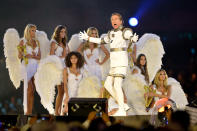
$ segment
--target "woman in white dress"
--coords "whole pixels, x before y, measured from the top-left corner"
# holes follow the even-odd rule
[[[34,80],[34,76],[37,70],[38,64],[38,60],[40,60],[41,56],[41,54],[39,42],[35,37],[36,30],[37,28],[36,26],[32,24],[28,24],[25,29],[24,32],[24,38],[21,40],[19,45],[18,46],[18,56],[21,60],[22,58],[22,70],[24,82],[24,102],[23,100],[24,108],[24,113],[27,115],[32,114],[33,105],[34,101],[34,93],[35,89]]]
[[[61,60],[64,67],[65,67],[65,58],[69,51],[69,49],[66,43],[67,39],[67,31],[65,26],[59,25],[55,28],[54,34],[53,32],[51,43],[50,54],[50,55],[54,55],[58,56]],[[60,115],[61,110],[61,106],[64,93],[63,82],[62,84],[57,86],[58,92],[56,99],[55,110],[55,115]]]
[[[100,49],[104,52],[105,56],[103,60],[100,63],[99,58],[99,48],[97,44],[96,43],[86,42],[84,43],[82,43],[77,50],[79,52],[84,56],[85,62],[85,67],[89,74],[92,75],[97,76],[100,81],[102,80],[102,78],[101,65],[105,63],[109,57],[109,53],[107,49],[106,49],[104,45],[100,45]],[[87,32],[88,36],[93,37],[94,37],[98,38],[99,36],[97,28],[93,27],[91,27],[87,29]]]
[[[175,109],[185,109],[185,107],[188,103],[187,99],[183,90],[179,82],[177,81],[173,78],[168,78],[166,71],[162,69],[160,69],[157,73],[154,80],[154,86],[151,87],[155,90],[157,91],[153,92],[149,92],[144,94],[144,96],[153,97],[155,98],[156,103],[154,108],[157,109],[158,109],[166,104],[171,104],[171,106]],[[162,100],[164,101],[160,101],[161,103],[156,102],[162,99],[162,98],[166,98]],[[174,105],[172,104],[175,103]],[[177,106],[174,106],[175,105]]]
[[[63,73],[64,90],[65,94],[64,92],[64,107],[63,112],[66,113],[67,113],[68,109],[68,100],[73,97],[77,97],[79,83],[80,83],[83,77],[84,69],[83,71],[84,60],[80,53],[76,52],[70,52],[66,58],[66,68],[64,68]]]
[[[145,90],[144,87],[147,86],[148,86],[149,80],[147,67],[147,63],[146,56],[143,54],[139,54],[136,61],[135,66],[132,67],[127,76],[124,83],[123,84],[123,89],[127,98],[127,102],[128,104],[131,108],[128,113],[128,115],[147,115],[146,106],[145,108],[146,103],[144,97]]]

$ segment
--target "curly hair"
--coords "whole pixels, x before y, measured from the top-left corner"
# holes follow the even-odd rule
[[[75,51],[71,52],[67,55],[66,60],[66,65],[67,67],[71,67],[72,66],[71,59],[71,58],[73,55],[77,57],[78,61],[77,59],[77,68],[82,68],[84,64],[84,59],[80,53],[78,52],[73,52]]]
[[[145,79],[149,84],[149,79],[147,67],[147,60],[145,55],[144,54],[140,54],[137,59],[136,64],[136,66],[140,68],[141,72],[145,77]],[[140,60],[143,55],[145,58],[146,62],[144,66],[144,70],[143,71],[142,67],[140,63]]]
[[[66,42],[68,38],[67,37],[67,28],[66,27],[62,25],[58,25],[55,29],[53,35],[52,34],[52,39],[56,40],[58,43],[62,42],[64,44],[62,45],[66,46]],[[65,29],[65,37],[61,40],[63,41],[61,41],[60,37],[60,33],[62,29]]]
[[[168,77],[166,71],[164,69],[160,69],[155,76],[154,81],[154,83],[158,88],[161,84],[159,78],[160,77],[160,73],[163,72],[165,73],[164,88],[166,89],[167,92],[168,88],[167,81]]]

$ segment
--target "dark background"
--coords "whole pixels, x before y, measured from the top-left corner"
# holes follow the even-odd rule
[[[67,26],[69,39],[72,34],[88,29],[87,28],[91,26],[98,28],[100,34],[105,33],[111,28],[110,17],[113,12],[119,12],[123,17],[125,26],[129,28],[128,19],[134,16],[138,18],[139,22],[138,26],[131,28],[141,36],[145,33],[154,33],[160,36],[166,53],[163,59],[163,68],[167,70],[168,75],[178,79],[187,95],[190,102],[197,96],[196,75],[196,67],[197,59],[196,55],[197,45],[197,9],[195,0],[69,0],[71,1],[65,0],[1,0],[0,3],[0,71],[0,114],[12,114],[14,109],[13,105],[17,104],[15,112],[22,112],[20,109],[23,93],[23,88],[16,90],[11,82],[6,68],[5,67],[5,59],[3,53],[3,37],[7,28],[16,28],[19,32],[19,33],[22,38],[25,26],[29,23],[37,24],[38,30],[44,30],[48,35],[49,40],[55,27],[60,24]],[[39,98],[36,93],[36,98],[34,112],[46,113],[46,110],[43,109],[39,102]]]

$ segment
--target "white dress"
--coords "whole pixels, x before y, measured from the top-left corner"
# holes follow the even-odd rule
[[[67,87],[68,91],[69,99],[72,98],[78,97],[77,96],[78,90],[80,81],[82,80],[83,76],[83,69],[80,69],[80,74],[76,76],[75,74],[71,73],[69,68],[65,68],[67,69],[68,77]],[[61,115],[63,115],[63,110],[64,100],[66,96],[65,93],[63,98],[61,110]]]
[[[80,73],[77,77],[75,74],[71,73],[69,68],[67,68],[68,77],[68,81],[67,86],[68,90],[69,98],[76,97],[77,97],[77,95],[79,84],[83,77],[83,71],[84,70],[80,69]]]
[[[24,82],[24,96],[23,101],[24,109],[24,113],[28,112],[27,111],[27,93],[28,83],[35,74],[37,70],[38,66],[38,60],[32,58],[28,58],[28,64],[26,65],[23,59],[22,64],[22,70]],[[39,50],[38,43],[36,43],[37,45],[38,46],[34,49],[32,49],[32,47],[27,45],[26,42],[27,42],[23,37],[22,41],[23,39],[25,46],[26,44],[26,51],[27,53],[25,54],[31,54],[31,56],[33,51],[37,56]]]
[[[101,67],[97,62],[96,64],[96,60],[99,59],[99,50],[98,48],[94,48],[92,52],[91,51],[90,49],[86,49],[84,52],[84,57],[87,64],[85,64],[85,68],[88,72],[90,75],[97,76],[99,80],[102,80],[102,76]],[[89,58],[86,56],[88,55],[91,54],[93,55]]]
[[[54,42],[56,43],[56,46],[55,55],[59,57],[62,56],[63,52],[63,48],[60,46],[59,46],[57,41],[53,39],[52,38],[51,43]],[[62,63],[64,66],[65,67],[66,67],[65,62],[65,58],[60,58],[62,62]]]

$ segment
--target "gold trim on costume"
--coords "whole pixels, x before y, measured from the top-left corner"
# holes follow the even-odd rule
[[[107,44],[104,39],[105,38],[101,38],[101,44]]]
[[[110,52],[123,51],[127,51],[127,48],[110,48]]]
[[[108,76],[116,77],[120,77],[124,79],[126,77],[122,74],[109,74]]]
[[[122,37],[126,40],[129,40],[129,38],[127,39],[127,37],[126,39],[124,35],[127,30],[129,30],[133,33],[132,29],[128,28],[124,28],[123,32],[122,33]]]

